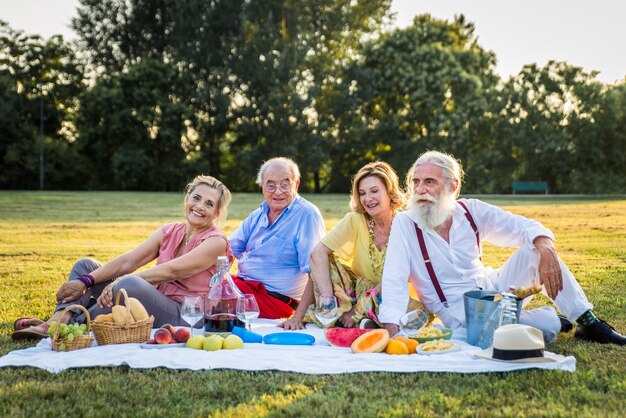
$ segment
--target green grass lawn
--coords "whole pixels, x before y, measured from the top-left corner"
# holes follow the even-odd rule
[[[573,373],[554,371],[528,371],[474,375],[460,374],[414,373],[409,374],[369,373],[323,376],[273,372],[140,370],[123,367],[68,370],[58,374],[27,368],[0,368],[0,416],[13,416],[374,416],[623,416],[626,396],[626,348],[574,341],[572,333],[562,336],[547,349],[577,358],[577,371]],[[10,335],[14,319],[20,316],[48,317],[52,312],[56,290],[77,258],[89,256],[105,261],[137,245],[162,223],[181,219],[182,195],[175,193],[118,192],[0,192],[0,355],[34,344],[11,342]],[[555,232],[560,255],[569,266],[594,304],[597,313],[621,331],[626,333],[626,200],[622,198],[532,198],[488,197],[490,202],[541,221]],[[319,206],[330,229],[349,208],[347,196],[341,195],[306,196]],[[261,200],[261,194],[235,194],[225,230],[229,234]],[[485,246],[486,264],[500,265],[513,250]]]

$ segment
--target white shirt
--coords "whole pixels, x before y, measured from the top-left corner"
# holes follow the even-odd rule
[[[379,318],[382,323],[398,324],[399,318],[403,315],[409,299],[406,283],[408,277],[416,290],[421,301],[429,311],[438,315],[447,326],[455,327],[463,325],[466,319],[463,310],[463,294],[467,291],[486,287],[487,274],[491,269],[484,266],[481,261],[475,234],[461,206],[457,204],[453,213],[448,244],[436,231],[421,224],[407,211],[397,215],[392,224],[382,280],[382,302],[379,309]],[[478,228],[481,241],[486,241],[501,247],[518,247],[524,244],[532,246],[535,238],[539,236],[546,236],[553,240],[555,236],[538,222],[503,210],[497,207],[475,199],[463,199]],[[423,232],[426,247],[439,283],[449,304],[448,309],[441,302],[428,274],[419,245],[414,225],[416,222]]]

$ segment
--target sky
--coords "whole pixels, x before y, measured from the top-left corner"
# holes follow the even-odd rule
[[[398,0],[393,0],[392,11],[397,13],[395,27],[405,27],[410,25],[415,15],[428,13],[437,18],[452,20],[456,14],[464,14],[467,20],[475,23],[479,44],[485,49],[495,52],[498,62],[496,70],[504,79],[519,72],[524,64],[536,63],[541,67],[552,59],[582,67],[587,71],[600,71],[598,79],[604,82],[613,83],[624,79],[626,75],[626,55],[624,45],[626,38],[626,2],[621,0]],[[0,19],[8,21],[12,28],[22,30],[28,34],[39,34],[46,38],[54,34],[62,34],[68,40],[76,37],[69,27],[70,21],[74,15],[78,0],[0,0]]]

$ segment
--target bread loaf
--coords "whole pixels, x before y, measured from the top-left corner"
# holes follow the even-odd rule
[[[131,297],[127,298],[127,303],[130,309],[133,318],[135,322],[141,321],[149,318],[149,314],[145,308],[138,299]]]
[[[132,316],[126,307],[118,305],[112,307],[112,314],[115,324],[122,325],[129,324],[135,321]]]

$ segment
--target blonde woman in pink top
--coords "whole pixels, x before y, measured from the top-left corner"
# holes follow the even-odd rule
[[[228,204],[231,200],[231,194],[224,184],[211,176],[198,176],[187,186],[184,201],[185,222],[167,224],[157,229],[148,239],[132,250],[104,264],[89,258],[79,259],[70,272],[68,281],[61,286],[56,295],[57,303],[54,315],[46,322],[36,318],[21,318],[15,321],[13,339],[37,339],[44,338],[51,321],[66,323],[85,321],[85,315],[78,310],[66,313],[61,319],[61,310],[72,304],[79,304],[89,309],[91,317],[110,312],[118,290],[124,288],[129,296],[137,298],[155,319],[154,326],[159,327],[164,324],[187,325],[180,317],[181,302],[186,295],[206,296],[210,288],[210,280],[216,270],[217,257],[226,255],[232,263],[233,257],[227,237],[217,228],[226,220]],[[136,270],[156,259],[158,263],[153,267],[140,271]]]

